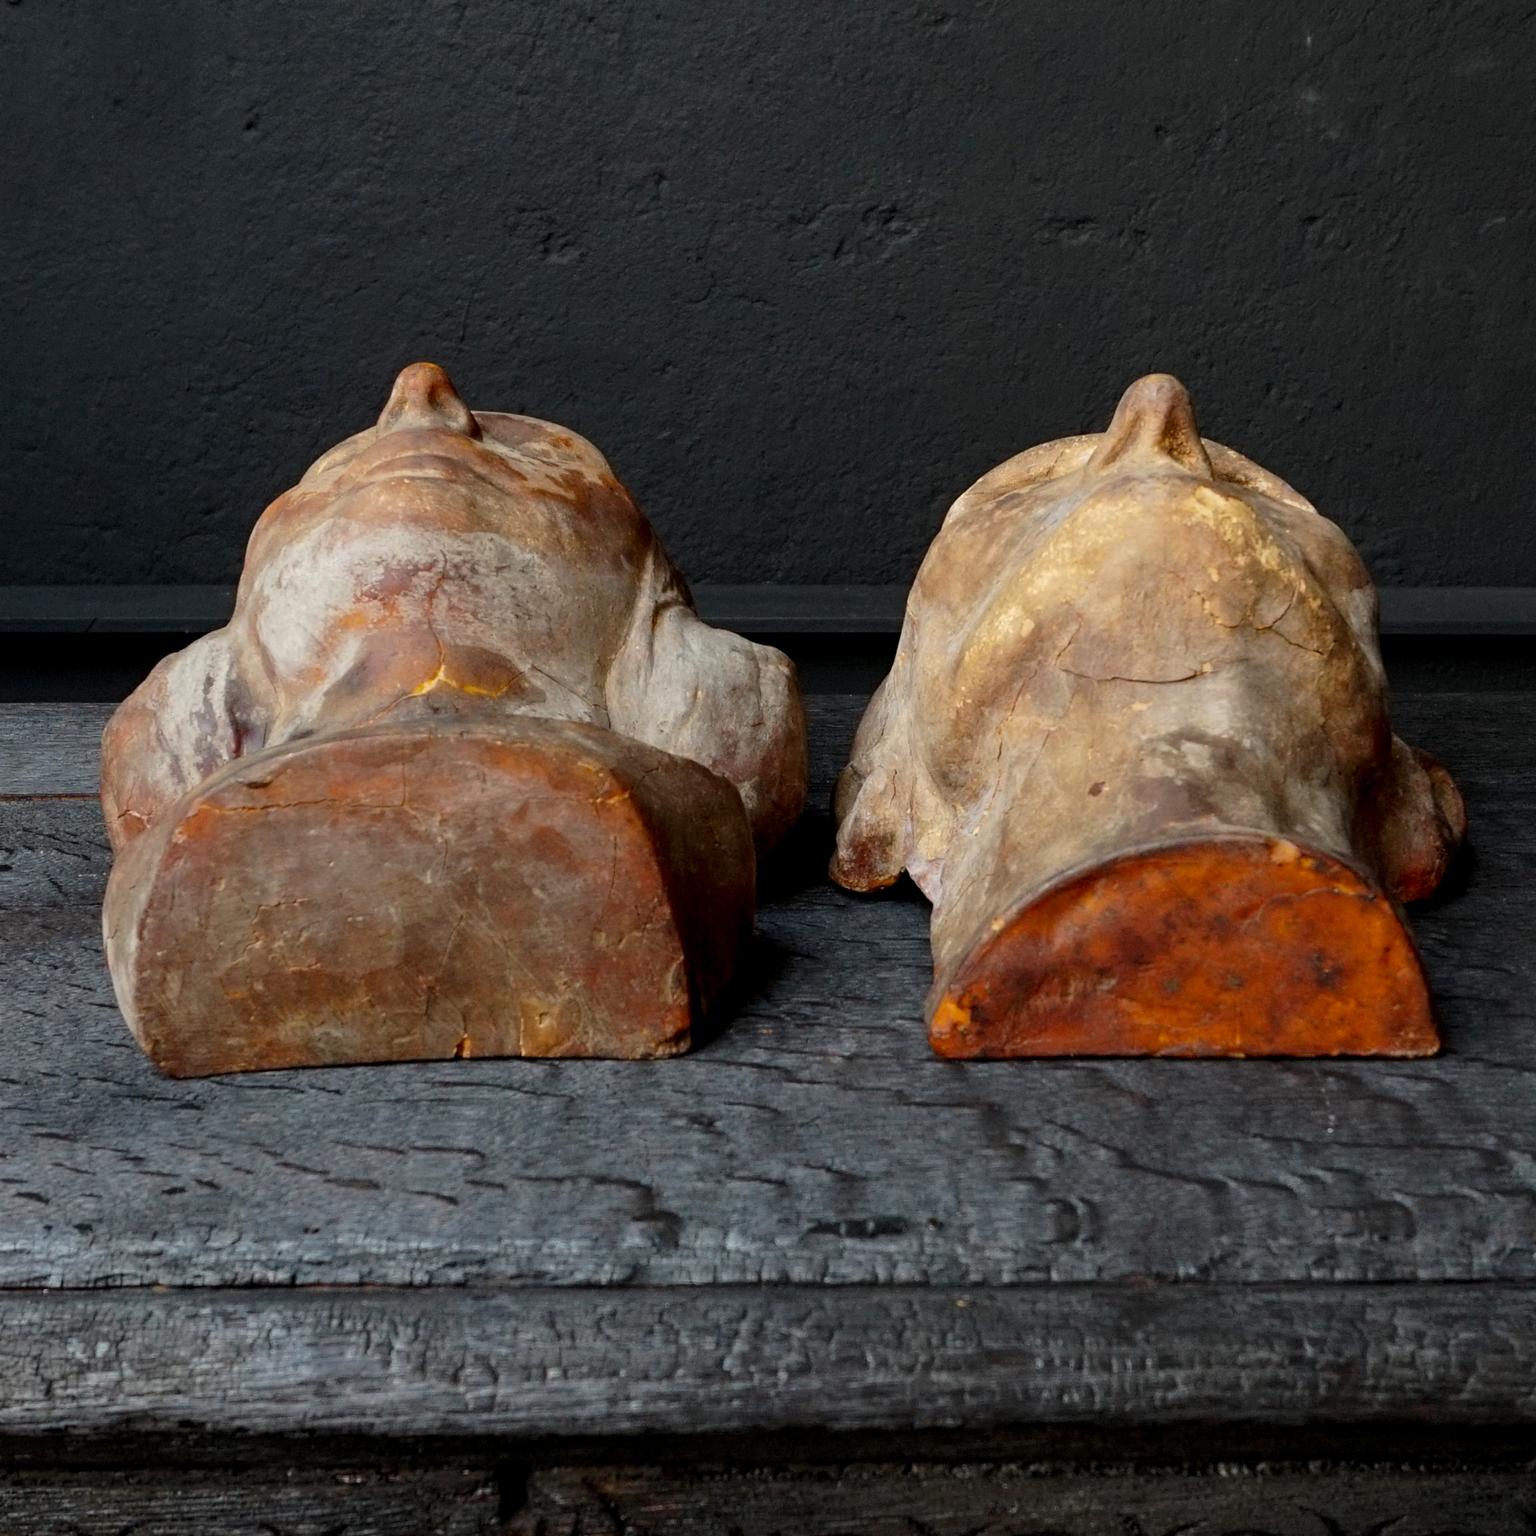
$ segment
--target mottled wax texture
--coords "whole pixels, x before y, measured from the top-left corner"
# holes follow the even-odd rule
[[[231,624],[164,661],[115,715],[104,734],[102,798],[117,859],[104,911],[109,961],[123,1012],[154,1060],[173,1073],[475,1054],[646,1056],[683,1051],[700,1014],[725,986],[752,921],[755,854],[776,844],[801,811],[805,794],[805,724],[792,666],[782,654],[703,624],[651,528],[595,448],[571,432],[527,417],[469,412],[440,368],[418,363],[402,372],[378,424],[327,453],[256,524]]]
[[[1465,829],[1460,796],[1443,768],[1392,735],[1377,640],[1375,590],[1351,542],[1295,491],[1242,456],[1200,437],[1186,390],[1170,376],[1152,375],[1128,389],[1107,432],[1042,444],[988,473],[955,503],[916,577],[895,665],[869,705],[838,788],[834,878],[852,890],[887,886],[906,869],[932,900],[935,977],[927,1008],[933,1047],[949,1056],[1104,1054],[1233,1055],[1428,1054],[1439,1046],[1419,961],[1396,904],[1433,891]]]

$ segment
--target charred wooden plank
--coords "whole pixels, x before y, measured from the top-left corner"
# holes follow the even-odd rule
[[[1528,1285],[1442,1285],[1410,1291],[1400,1286],[1024,1286],[978,1290],[928,1286],[463,1289],[13,1293],[0,1298],[0,1432],[412,1435],[531,1439],[768,1434],[813,1426],[823,1431],[937,1432],[959,1425],[979,1436],[1025,1425],[1375,1425],[1427,1417],[1444,1427],[1536,1423],[1536,1295]]]

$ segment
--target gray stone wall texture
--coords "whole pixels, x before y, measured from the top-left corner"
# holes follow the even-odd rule
[[[951,499],[983,470],[1034,441],[1103,426],[1121,388],[1142,371],[1176,371],[1192,388],[1206,429],[1290,479],[1355,536],[1383,584],[1536,584],[1530,441],[1536,381],[1536,13],[1525,0],[1261,5],[1242,0],[337,0],[298,5],[274,0],[11,0],[0,6],[0,248],[0,582],[215,582],[233,577],[254,515],[325,446],[371,419],[399,365],[422,356],[447,365],[472,404],[551,416],[597,441],[695,580],[904,583]]]

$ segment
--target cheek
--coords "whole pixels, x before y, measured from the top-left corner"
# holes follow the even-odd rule
[[[1390,759],[1392,738],[1384,691],[1362,658],[1358,664],[1333,670],[1326,677],[1322,691],[1323,728],[1346,779],[1359,784],[1375,776]]]

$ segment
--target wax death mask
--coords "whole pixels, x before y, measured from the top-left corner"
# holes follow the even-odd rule
[[[1371,580],[1347,536],[1280,479],[1199,434],[1188,395],[1176,379],[1154,374],[1128,389],[1107,431],[1033,447],[988,473],[955,502],[915,578],[895,664],[868,707],[837,791],[834,880],[856,891],[888,885],[906,870],[932,900],[935,979],[926,1008],[933,1047],[949,1056],[1112,1054],[1233,1055],[1426,1054],[1438,1047],[1420,964],[1397,904],[1432,892],[1465,828],[1461,800],[1445,770],[1391,733]]]
[[[255,525],[230,625],[163,662],[111,720],[103,747],[103,803],[117,859],[106,908],[108,952],[123,1011],[154,1058],[172,1072],[474,1054],[631,1056],[675,1053],[728,980],[752,917],[755,858],[781,839],[804,805],[804,718],[791,664],[778,652],[704,625],[654,532],[595,447],[571,431],[530,417],[468,410],[441,369],[420,363],[402,372],[377,423],[326,454]]]

